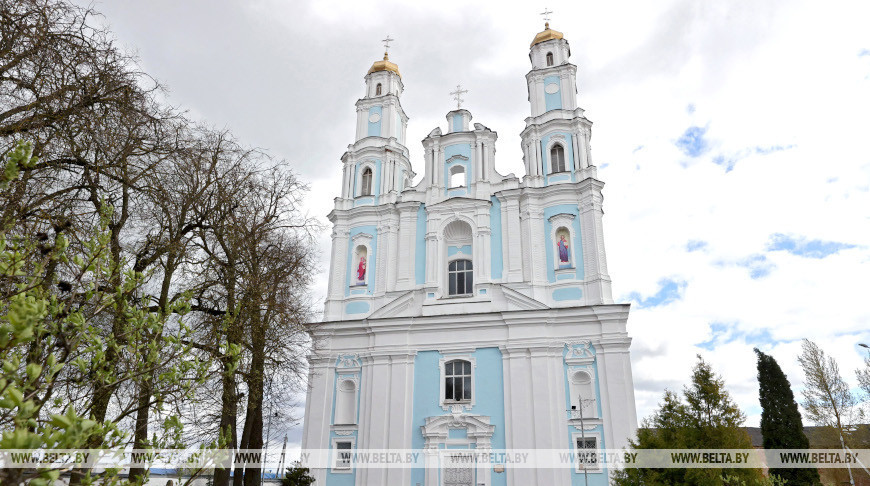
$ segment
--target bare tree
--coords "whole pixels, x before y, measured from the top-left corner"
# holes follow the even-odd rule
[[[803,391],[804,400],[802,404],[807,412],[808,418],[818,425],[831,427],[847,438],[849,427],[862,416],[857,399],[851,391],[849,386],[841,376],[837,362],[832,356],[827,356],[823,350],[811,341],[804,339],[802,343],[802,352],[798,359],[805,375],[805,387]]]

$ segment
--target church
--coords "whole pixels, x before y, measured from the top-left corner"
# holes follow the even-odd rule
[[[434,128],[424,139],[423,175],[417,184],[406,143],[407,116],[401,105],[403,83],[399,68],[386,53],[365,75],[365,95],[356,102],[356,136],[341,158],[342,180],[330,219],[333,225],[329,283],[323,322],[308,325],[319,346],[311,354],[302,448],[334,451],[328,467],[312,469],[315,485],[502,486],[607,485],[610,471],[589,454],[568,468],[531,468],[461,460],[481,451],[560,449],[576,453],[625,447],[637,426],[627,324],[629,305],[613,302],[603,237],[602,188],[590,151],[591,123],[577,105],[576,66],[570,63],[570,43],[547,23],[530,45],[531,70],[526,74],[530,114],[520,135],[525,173],[522,179],[498,173],[495,156],[496,131],[473,121],[469,110],[458,108],[446,114],[446,129]],[[371,449],[414,450],[426,456],[425,467],[357,467],[348,453]]]

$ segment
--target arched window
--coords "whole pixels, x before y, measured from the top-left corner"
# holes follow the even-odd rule
[[[549,66],[553,66],[554,62],[554,58],[552,52],[548,52],[546,55],[546,65]]]
[[[378,96],[382,94],[382,86],[379,82],[376,86],[376,90],[375,95]]]
[[[455,165],[450,169],[450,173],[449,188],[455,188],[465,186],[466,179],[465,168],[461,165]]]
[[[472,400],[472,380],[471,363],[464,360],[454,360],[449,362],[445,363],[445,401],[463,402]]]
[[[356,415],[355,411],[356,405],[356,383],[352,380],[346,379],[339,382],[336,399],[334,424],[339,425],[356,424]]]
[[[566,172],[564,150],[561,144],[554,144],[550,151],[551,165],[551,172],[555,173],[560,172]]]
[[[454,260],[449,263],[448,270],[448,277],[449,281],[448,290],[449,295],[467,295],[473,293],[473,272],[471,260]]]
[[[372,193],[372,171],[370,167],[366,167],[362,173],[360,193],[363,196],[370,196]]]

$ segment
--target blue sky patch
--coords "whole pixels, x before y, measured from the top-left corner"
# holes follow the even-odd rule
[[[744,267],[750,270],[750,277],[753,279],[757,279],[762,278],[770,274],[773,269],[775,269],[775,265],[766,259],[768,258],[761,254],[753,254],[737,262],[738,266]]]
[[[727,159],[724,155],[719,155],[713,158],[713,163],[725,167],[726,173],[732,171],[735,165],[736,165],[737,159],[729,157]]]
[[[680,281],[669,278],[665,278],[658,281],[659,289],[655,294],[644,299],[638,292],[632,292],[628,294],[628,299],[637,302],[637,308],[647,308],[665,305],[681,299],[683,292],[687,286],[687,282],[680,280]]]
[[[795,147],[795,144],[785,146],[781,145],[769,146],[765,147],[759,146],[755,147],[755,151],[757,154],[766,155],[772,153],[790,149]]]
[[[676,142],[676,146],[685,154],[690,157],[698,157],[708,150],[708,144],[704,137],[708,128],[692,126],[685,131]]]
[[[799,256],[817,259],[821,259],[833,254],[837,253],[841,250],[854,248],[856,245],[832,241],[814,240],[809,240],[804,237],[796,237],[779,233],[771,235],[767,248],[771,251],[784,251]]]
[[[738,322],[727,323],[719,322],[710,322],[711,336],[709,340],[697,344],[698,347],[710,351],[714,351],[718,346],[740,340],[751,346],[762,347],[778,343],[770,334],[768,329],[758,329],[747,332],[738,329]]]
[[[700,240],[689,240],[686,244],[686,250],[690,252],[698,251],[707,248],[708,244],[706,241]]]

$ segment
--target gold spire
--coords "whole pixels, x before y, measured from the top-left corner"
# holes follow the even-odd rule
[[[549,22],[545,22],[545,30],[537,34],[532,42],[530,48],[539,43],[551,40],[556,40],[563,39],[563,33],[550,29]]]
[[[369,74],[380,71],[389,71],[393,72],[401,77],[398,67],[395,63],[389,61],[388,54],[389,53],[385,52],[383,60],[374,62],[368,73]]]

